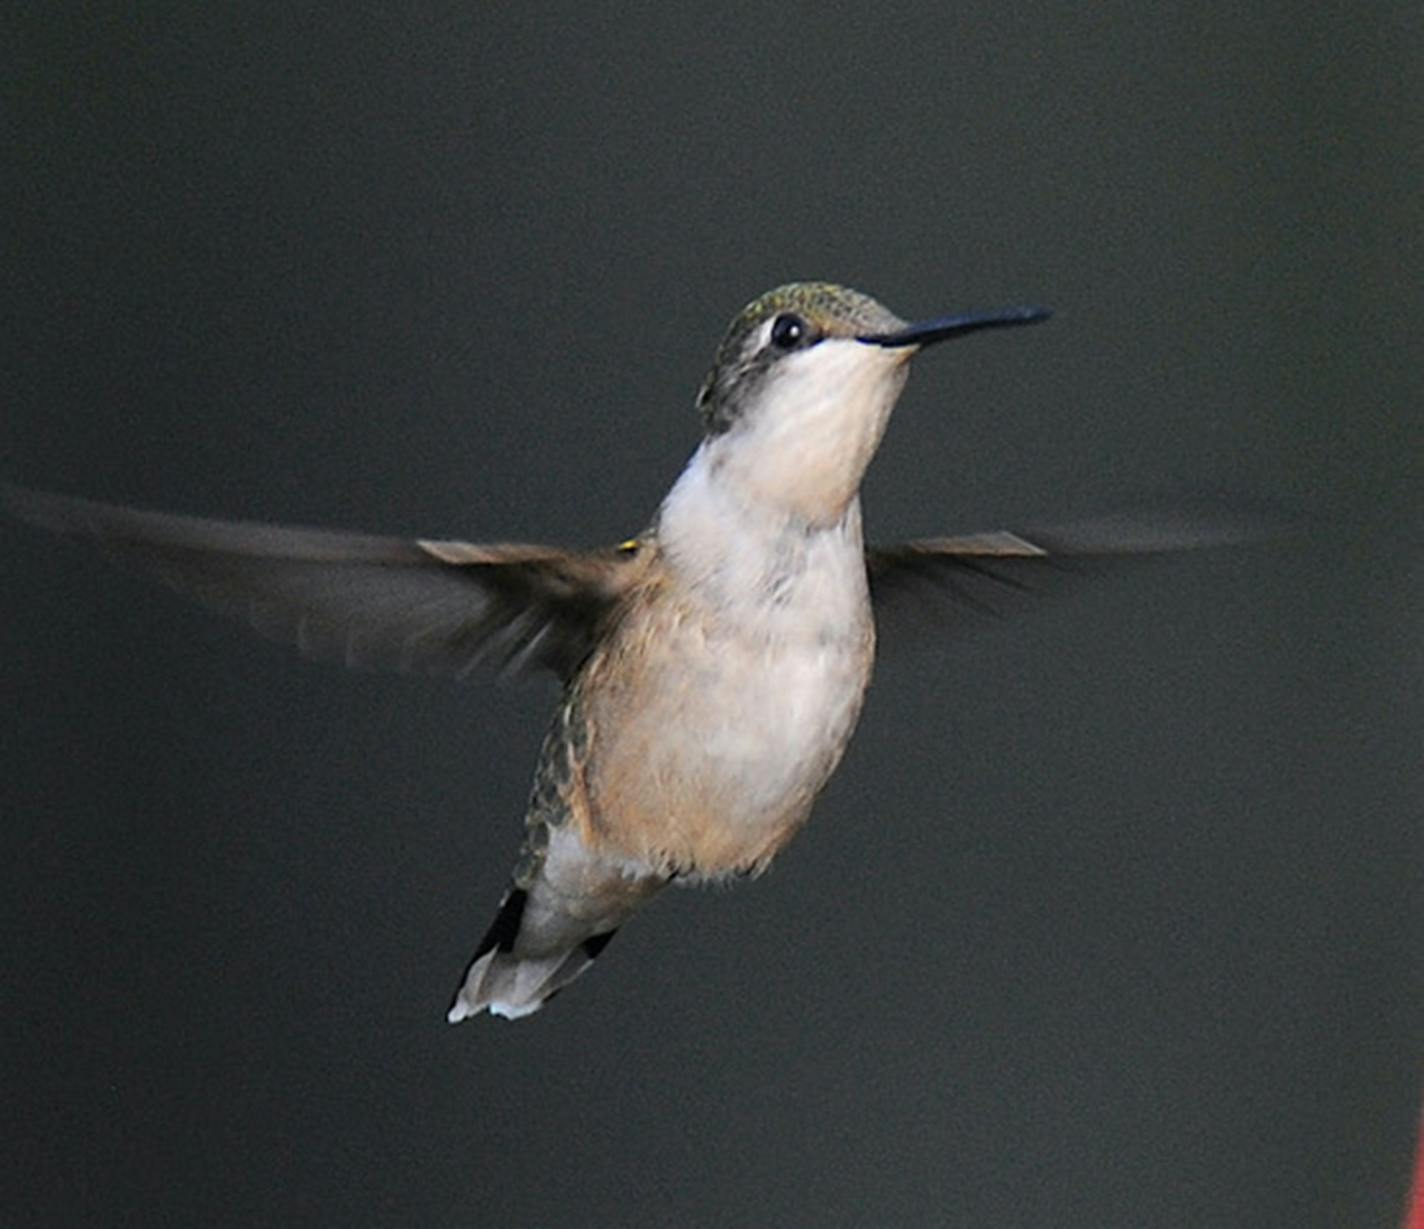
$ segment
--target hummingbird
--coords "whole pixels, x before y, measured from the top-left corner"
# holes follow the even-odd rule
[[[866,548],[859,490],[917,353],[971,332],[1043,322],[1049,311],[1024,307],[907,322],[864,293],[828,283],[802,281],[768,291],[735,315],[697,396],[704,437],[645,529],[625,542],[599,549],[378,536],[171,515],[5,486],[4,497],[17,516],[45,529],[94,540],[209,605],[243,615],[261,632],[295,641],[308,655],[466,676],[483,663],[555,676],[562,694],[540,749],[514,872],[447,1012],[452,1024],[482,1011],[513,1019],[532,1014],[588,969],[629,917],[669,886],[759,876],[805,823],[852,737],[872,673],[879,615],[929,589],[971,607],[989,607],[1072,557],[1108,558],[1205,544],[1196,525],[1108,520],[1045,532],[998,530]]]

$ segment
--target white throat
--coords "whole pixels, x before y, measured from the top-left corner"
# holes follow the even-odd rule
[[[698,454],[720,484],[770,515],[787,515],[813,527],[830,527],[840,520],[854,499],[907,376],[910,349],[889,349],[848,339],[827,339],[805,352],[785,357],[768,376],[764,389],[728,432],[707,439]]]

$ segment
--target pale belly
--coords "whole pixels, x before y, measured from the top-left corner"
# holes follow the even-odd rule
[[[592,736],[587,781],[593,830],[625,854],[685,874],[711,876],[760,870],[805,821],[815,798],[838,763],[858,717],[871,665],[873,638],[868,617],[826,640],[773,644],[709,638],[684,625],[659,638],[659,650],[639,652],[637,670],[619,672],[632,685],[612,687],[589,705]]]

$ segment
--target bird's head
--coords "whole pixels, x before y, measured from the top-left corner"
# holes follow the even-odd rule
[[[1031,323],[1048,317],[1046,310],[1023,307],[907,323],[868,295],[830,283],[804,282],[781,286],[752,301],[734,318],[698,395],[710,459],[753,498],[764,499],[814,523],[837,519],[854,497],[908,373],[908,359],[927,345],[979,329]]]

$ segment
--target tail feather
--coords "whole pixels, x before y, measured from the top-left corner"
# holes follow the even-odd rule
[[[612,936],[611,932],[594,938],[606,941],[597,945],[590,939],[572,948],[545,956],[524,958],[495,949],[476,957],[467,974],[465,982],[447,1016],[449,1022],[456,1023],[482,1010],[510,1019],[518,1019],[534,1013],[565,986],[582,974],[593,962],[595,945],[599,951]]]
[[[624,920],[667,883],[661,876],[631,877],[623,865],[600,866],[584,853],[573,866],[558,841],[528,888],[514,886],[506,893],[494,920],[479,945],[446,1018],[454,1024],[482,1011],[516,1020],[537,1011],[552,997],[586,971],[611,940]]]
[[[527,936],[521,934],[529,892],[516,886],[507,893],[493,922],[480,943],[461,988],[446,1018],[454,1024],[482,1010],[514,1020],[536,1012],[548,999],[585,971],[617,931],[611,930],[578,938],[548,950],[521,951],[517,949],[528,946]]]

